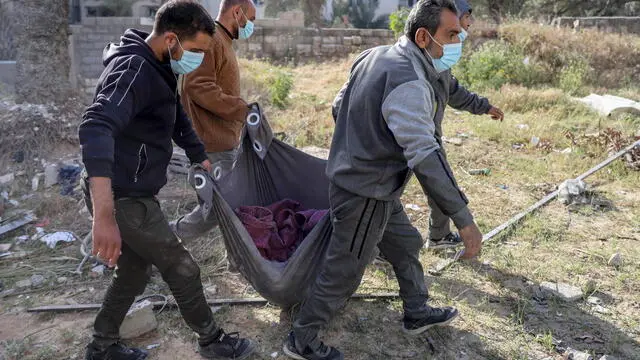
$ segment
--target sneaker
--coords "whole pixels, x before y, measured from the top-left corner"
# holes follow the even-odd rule
[[[344,356],[340,351],[333,347],[328,346],[321,342],[317,348],[313,349],[308,346],[302,351],[299,352],[295,344],[295,337],[293,331],[289,333],[288,337],[283,346],[283,352],[290,358],[300,360],[344,360]]]
[[[148,354],[146,351],[136,348],[129,348],[120,343],[116,343],[101,351],[92,344],[89,344],[86,351],[85,360],[142,360],[147,358]]]
[[[440,239],[429,239],[427,247],[429,249],[437,250],[438,249],[451,248],[459,246],[463,244],[462,238],[456,233],[453,232]]]
[[[403,331],[410,335],[418,335],[435,326],[445,326],[452,322],[459,314],[457,309],[450,307],[445,307],[443,308],[431,308],[431,312],[427,317],[419,319],[412,319],[405,317],[403,320]]]
[[[199,352],[202,357],[208,359],[231,359],[240,360],[245,359],[251,355],[255,350],[255,343],[248,339],[240,338],[238,332],[235,332],[227,334],[221,328],[219,331],[220,335],[211,343],[207,345],[199,345]]]

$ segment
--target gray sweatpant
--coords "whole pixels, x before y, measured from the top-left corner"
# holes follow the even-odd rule
[[[212,211],[205,220],[199,204],[191,212],[181,217],[169,225],[180,239],[187,241],[195,239],[205,234],[219,224],[218,221]],[[241,151],[240,147],[235,149],[223,152],[211,153],[206,153],[212,164],[212,175],[215,179],[225,173],[232,170]]]
[[[323,266],[301,307],[293,326],[298,347],[304,347],[318,341],[317,334],[329,321],[355,291],[360,283],[367,265],[374,255],[377,245],[385,258],[392,264],[400,289],[400,296],[403,302],[405,316],[418,319],[428,315],[429,308],[426,303],[428,294],[424,279],[423,269],[419,259],[419,252],[422,247],[422,238],[417,229],[411,225],[400,200],[383,201],[361,197],[331,185],[330,191],[333,231]]]

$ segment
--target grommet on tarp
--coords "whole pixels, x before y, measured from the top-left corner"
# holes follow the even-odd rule
[[[216,166],[213,171],[213,176],[215,180],[219,180],[221,178],[222,174],[222,168],[220,166]]]
[[[263,149],[262,145],[261,144],[258,140],[256,140],[253,142],[253,146],[254,148],[257,152],[261,152]]]
[[[195,186],[194,187],[199,190],[200,189],[204,188],[204,187],[206,183],[206,179],[203,175],[199,174],[195,174],[197,175],[194,175],[195,182]]]
[[[260,115],[256,113],[252,113],[248,115],[247,119],[247,123],[252,126],[255,126],[259,124],[260,122]]]

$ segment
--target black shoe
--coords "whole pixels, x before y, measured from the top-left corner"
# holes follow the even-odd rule
[[[227,334],[222,330],[220,330],[217,339],[208,345],[199,345],[199,352],[201,356],[207,359],[231,359],[240,360],[245,359],[251,355],[255,350],[256,346],[251,340],[242,338],[239,337],[239,333],[235,332]]]
[[[442,308],[431,308],[429,316],[419,319],[412,319],[405,317],[403,321],[403,331],[410,335],[417,335],[422,333],[432,327],[437,326],[444,326],[450,323],[459,315],[458,310],[452,307],[446,307]]]
[[[440,239],[429,239],[427,247],[429,249],[435,250],[439,249],[452,248],[459,246],[463,244],[462,238],[456,233],[453,232]]]
[[[302,352],[297,349],[295,342],[295,337],[293,331],[289,333],[288,337],[283,346],[283,351],[289,358],[300,360],[344,360],[344,356],[340,351],[333,347],[328,346],[321,342],[317,348],[311,349],[308,345]]]
[[[101,351],[92,344],[89,344],[86,351],[85,360],[142,360],[147,358],[148,354],[146,351],[136,348],[129,348],[120,343],[116,343]]]

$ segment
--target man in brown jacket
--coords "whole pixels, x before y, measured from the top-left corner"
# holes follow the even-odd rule
[[[182,103],[185,110],[193,122],[193,127],[205,146],[207,154],[212,164],[212,175],[216,178],[232,168],[239,151],[240,140],[249,106],[240,96],[240,79],[239,68],[232,42],[236,39],[246,39],[251,35],[256,14],[256,9],[252,0],[222,0],[216,23],[216,29],[210,49],[206,53],[202,64],[196,71],[184,76],[181,87]],[[213,214],[205,220],[198,205],[194,210],[171,224],[178,237],[187,240],[197,238],[218,224]]]

